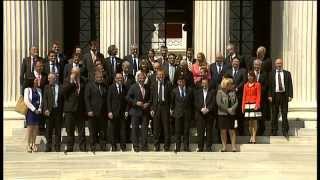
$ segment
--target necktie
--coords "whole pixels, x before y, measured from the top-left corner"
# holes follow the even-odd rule
[[[137,65],[136,60],[137,59],[133,58],[133,69],[134,73],[133,71],[134,75],[137,71]]]
[[[102,94],[101,85],[99,83],[98,87],[100,95],[102,96]]]
[[[115,74],[116,72],[116,60],[114,56],[113,58],[113,70]]]
[[[237,73],[237,70],[235,68],[234,72],[233,77],[235,77]]]
[[[31,60],[32,65],[31,70],[31,72],[34,72],[35,66],[35,58],[32,57]]]
[[[181,90],[181,87],[179,87],[180,95],[181,97],[185,96],[183,94],[182,88]]]
[[[158,98],[160,103],[162,100],[162,82],[160,82],[159,93]]]
[[[79,96],[80,92],[80,84],[77,80],[76,82],[77,93]]]
[[[55,85],[50,86],[52,87],[53,103],[54,101],[53,105],[54,103],[54,106],[56,106],[55,93]]]
[[[205,95],[206,90],[203,90],[204,104],[204,108],[206,108],[206,93]]]
[[[124,82],[127,82],[127,76],[128,75],[124,74]]]
[[[145,96],[145,91],[144,87],[140,85],[140,89],[142,94],[143,100]]]
[[[218,68],[218,72],[220,75],[221,69],[221,65],[219,63]]]
[[[282,85],[280,72],[282,71],[278,71],[278,81],[279,91],[283,91],[283,86]]]

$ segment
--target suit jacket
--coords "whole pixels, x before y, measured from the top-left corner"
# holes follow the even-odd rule
[[[121,58],[115,57],[116,61],[116,72],[114,72],[114,67],[113,69],[112,64],[111,57],[107,57],[105,60],[105,70],[106,70],[108,74],[109,82],[112,84],[116,73],[118,73],[122,72],[122,66],[123,60],[119,59]]]
[[[261,71],[268,73],[270,73],[272,71],[273,65],[272,60],[269,58],[265,58],[262,60]]]
[[[211,84],[212,86],[211,87],[215,90],[217,90],[222,80],[223,74],[231,67],[227,64],[223,63],[222,66],[221,71],[219,74],[218,72],[216,63],[212,63],[210,66],[211,80],[212,84]]]
[[[193,76],[192,72],[188,70],[184,71],[182,68],[178,67],[177,66],[175,73],[174,79],[174,83],[173,86],[176,87],[177,87],[177,80],[180,75],[184,76],[186,84],[186,87],[192,87],[192,89],[195,85],[194,86]]]
[[[65,66],[61,63],[56,63],[57,70],[58,70],[59,77],[58,81],[59,79],[59,83],[62,83],[64,78],[63,73],[63,69],[61,69]],[[47,74],[51,73],[50,72],[50,61],[47,61],[44,65],[44,72]]]
[[[268,78],[269,78],[267,73],[266,72],[262,72],[261,70],[259,77],[260,78],[256,80],[260,83],[261,87],[261,93],[262,101],[261,101],[263,104],[263,100],[267,100],[268,96],[268,80],[269,82]]]
[[[146,114],[147,114],[149,109],[143,109],[140,107],[136,105],[137,101],[140,101],[144,103],[150,103],[150,90],[147,88],[145,88],[145,97],[143,98],[140,88],[139,84],[138,83],[134,83],[130,88],[127,94],[126,99],[128,101],[129,107],[129,115],[133,116],[137,116],[140,117]]]
[[[73,62],[66,64],[64,68],[63,75],[63,79],[65,79],[69,77],[72,69],[73,67]],[[80,71],[80,75],[83,80],[85,80],[86,83],[87,80],[87,76],[86,78],[87,74],[86,76],[87,73],[85,68],[83,64],[79,64]]]
[[[33,71],[31,71],[31,58],[30,56],[28,57],[23,58],[23,59],[20,69],[20,85],[22,88],[22,90],[24,90],[25,84],[25,80],[28,79],[35,77],[33,75]],[[23,94],[23,91],[21,91],[21,94]],[[41,56],[40,59],[42,59]]]
[[[83,63],[86,73],[87,71],[87,76],[88,80],[90,80],[94,81],[95,77],[94,72],[95,74],[95,64],[93,62],[92,55],[91,57],[91,53],[89,50],[89,52],[83,55]],[[97,57],[99,53],[102,57],[103,57],[103,53],[102,55],[100,52],[97,52]],[[102,64],[106,64],[103,61],[103,59],[105,58],[102,58]]]
[[[107,93],[107,89],[103,83],[100,84],[100,86],[101,94],[99,90],[99,85],[95,82],[94,81],[90,81],[90,82],[86,84],[84,96],[86,108],[86,112],[93,112],[94,116],[101,116],[105,115],[107,107],[106,109],[107,102],[106,104]]]
[[[71,83],[69,78],[68,78],[64,80],[63,87],[64,106],[63,110],[65,111],[63,112],[71,112],[75,113],[77,112],[82,113],[85,111],[84,92],[85,88],[85,84],[83,80],[81,78],[80,81],[80,92],[78,95],[76,84],[72,83]]]
[[[245,69],[241,68],[239,68],[237,73],[234,78],[233,75],[233,68],[231,68],[226,71],[227,74],[233,77],[235,87],[238,89],[237,94],[237,95],[242,97],[242,95],[243,87],[245,83],[247,80],[247,76],[246,72],[247,73]]]
[[[200,88],[196,90],[195,89],[194,100],[194,104],[196,112],[202,114],[201,111],[202,107],[203,109],[205,104],[209,111],[208,114],[213,115],[215,111],[215,94],[214,90],[210,89],[208,89],[206,100],[206,102],[204,105],[204,97],[203,90],[204,89]]]
[[[169,63],[164,63],[162,66],[163,70],[164,68],[165,73],[165,77],[168,82],[169,80],[172,86],[173,84],[174,86],[175,82],[174,80],[178,77],[176,77],[175,78],[177,69],[174,65],[175,70],[174,77],[173,76],[173,81],[172,82],[170,81],[169,72]]]
[[[158,100],[159,96],[158,95],[158,81],[156,81],[153,85],[151,93],[151,102],[152,100],[151,110],[155,111],[160,103]],[[167,104],[168,109],[170,108],[171,100],[171,95],[172,87],[171,83],[168,82],[170,81],[164,81],[164,97],[165,101],[163,102],[166,106]]]
[[[53,95],[53,90],[52,88],[49,84],[45,86],[43,96],[43,111],[44,113],[47,109],[51,114],[52,110],[53,110],[55,97]],[[62,85],[59,85],[58,92],[58,100],[57,98],[58,111],[62,113],[63,109],[63,98],[62,89]]]
[[[250,62],[247,62],[244,57],[236,53],[236,55],[240,60],[240,64],[239,68],[241,68],[248,69],[250,64]],[[227,55],[224,61],[224,64],[226,64],[230,67],[232,67],[232,63],[230,55]]]
[[[290,97],[293,98],[293,88],[291,74],[289,71],[285,70],[283,70],[284,75],[284,79],[285,93],[286,97]],[[274,70],[270,73],[269,74],[269,91],[268,96],[274,98],[276,89],[276,82],[275,78],[276,74],[276,70]]]
[[[132,85],[136,82],[134,76],[131,74],[127,74],[127,80],[124,79],[123,85],[126,91],[127,93],[128,91],[131,86]]]
[[[122,85],[122,89],[120,94],[119,95],[118,90],[115,82],[109,88],[108,90],[107,101],[108,112],[112,112],[114,118],[121,117],[124,115],[124,112],[128,111],[127,106],[126,96],[127,92],[126,88]]]
[[[179,87],[177,87],[172,90],[171,99],[171,110],[172,108],[174,112],[173,115],[176,119],[181,118],[185,113],[185,117],[189,119],[187,120],[191,120],[192,115],[193,111],[193,90],[189,87],[186,86],[186,95],[185,97],[181,97],[179,89]]]
[[[221,89],[220,88],[217,92],[216,98],[217,110],[218,115],[231,115],[235,115],[238,107],[238,104],[239,102],[236,94],[235,91],[225,92]],[[228,108],[232,108],[231,109],[231,114],[229,114],[228,109]],[[230,100],[230,104],[229,103],[229,98]]]
[[[130,66],[129,71],[131,75],[132,73],[135,77],[135,74],[133,74],[133,63],[134,65],[132,55],[130,55],[132,54],[128,55],[124,57],[124,61],[128,61],[130,64]],[[138,71],[140,69],[141,61],[141,57],[138,56],[137,59],[138,57]]]

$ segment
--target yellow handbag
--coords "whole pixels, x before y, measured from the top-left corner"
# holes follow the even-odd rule
[[[26,115],[28,110],[28,108],[26,104],[24,102],[24,97],[22,96],[21,95],[17,102],[16,106],[15,111],[21,114]]]

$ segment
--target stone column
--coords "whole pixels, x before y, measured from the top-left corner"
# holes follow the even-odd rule
[[[293,100],[289,104],[289,118],[296,119],[295,118],[316,120],[317,96],[316,68],[317,64],[316,54],[317,44],[316,45],[317,37],[317,1],[285,1],[283,2],[273,2],[272,10],[272,14],[277,14],[282,16],[274,16],[272,19],[272,33],[271,50],[272,58],[282,57],[284,61],[284,68],[291,72],[293,83]],[[281,13],[278,12],[282,9]]]
[[[3,21],[4,21],[3,41],[4,63],[3,75],[4,89],[4,98],[5,118],[11,118],[15,119],[21,116],[13,111],[16,103],[20,95],[20,85],[19,81],[20,73],[20,68],[23,58],[30,55],[29,50],[32,45],[38,46],[40,56],[44,57],[53,40],[56,40],[62,42],[63,38],[62,6],[62,2],[44,1],[4,1],[3,7],[4,13]]]
[[[224,55],[225,53],[226,44],[229,42],[229,1],[194,1],[194,33],[193,37],[194,41],[194,47],[195,57],[198,52],[203,52],[207,58],[207,62],[212,62],[215,60],[215,56],[217,52],[222,52]]]
[[[115,44],[119,48],[118,55],[121,59],[122,58],[130,53],[129,49],[131,44],[139,44],[139,1],[127,1],[123,0],[117,1],[113,1],[107,0],[109,1],[100,1],[100,51],[106,56],[108,56],[107,49],[111,44]]]

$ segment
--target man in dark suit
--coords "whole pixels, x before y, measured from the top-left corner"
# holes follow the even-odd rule
[[[50,152],[52,148],[52,138],[53,130],[55,130],[55,147],[55,151],[58,152],[60,151],[61,139],[61,131],[62,119],[63,103],[62,86],[59,84],[55,74],[51,72],[48,76],[48,78],[49,84],[45,86],[43,96],[43,109],[44,115],[46,119],[46,138],[47,142],[46,147],[46,152]]]
[[[83,59],[83,64],[85,68],[87,73],[88,81],[94,81],[95,77],[95,61],[98,60],[104,61],[103,53],[102,55],[99,51],[98,53],[98,44],[95,40],[91,40],[89,43],[89,47],[90,49],[88,53],[84,54]]]
[[[107,104],[106,100],[107,96],[107,88],[104,84],[103,78],[103,74],[101,72],[97,71],[95,73],[95,81],[91,81],[86,84],[84,98],[85,96],[86,113],[87,111],[88,117],[88,123],[90,135],[90,148],[93,153],[94,153],[96,149],[95,145],[99,142],[102,151],[106,151],[107,133],[106,108]]]
[[[162,65],[166,63],[168,59],[168,48],[166,46],[162,46],[160,47],[161,57],[158,58],[157,61],[158,62]]]
[[[151,111],[150,113],[153,118],[154,141],[155,151],[159,151],[160,149],[160,135],[161,129],[163,130],[164,134],[164,149],[165,151],[169,151],[170,145],[170,124],[169,120],[170,116],[170,112],[171,94],[172,88],[171,84],[167,81],[165,81],[165,74],[163,70],[158,70],[157,73],[157,79],[155,84],[154,82],[151,93],[152,102],[151,107]]]
[[[146,58],[144,59],[147,59],[148,64],[148,68],[149,70],[153,70],[153,66],[156,61],[157,63],[157,60],[155,58],[155,50],[151,48],[151,49],[148,50],[148,54]]]
[[[177,78],[177,82],[178,86],[177,87],[173,89],[171,97],[171,113],[173,113],[173,117],[175,118],[175,131],[176,147],[175,152],[179,152],[180,151],[181,143],[181,137],[183,137],[184,151],[188,152],[189,151],[189,131],[191,119],[193,111],[193,90],[189,87],[186,86],[186,81],[184,76],[180,76]]]
[[[139,69],[141,61],[141,57],[140,59],[137,45],[133,44],[130,48],[131,54],[128,55],[124,57],[124,61],[128,61],[131,64],[129,72],[134,76],[135,76]]]
[[[196,59],[194,57],[194,52],[193,48],[187,48],[186,54],[186,58],[187,66],[190,72],[192,71],[192,66],[196,61]]]
[[[178,77],[183,76],[184,76],[185,81],[186,85],[186,87],[189,87],[193,88],[194,86],[193,75],[191,71],[189,71],[188,66],[188,64],[186,60],[182,60],[181,59],[180,64],[177,68],[175,74],[175,78],[174,83],[175,81],[174,87],[178,86],[177,85],[177,83]]]
[[[127,103],[126,99],[125,98],[127,91],[123,84],[123,77],[121,73],[117,73],[115,77],[115,82],[109,87],[107,99],[108,114],[110,129],[110,138],[112,147],[112,151],[117,151],[116,143],[119,139],[120,141],[120,145],[121,151],[126,151],[126,131],[127,123],[126,121],[128,116]]]
[[[55,52],[56,56],[56,64],[59,65],[60,69],[59,70],[59,74],[62,74],[64,69],[64,67],[67,63],[68,65],[68,61],[66,57],[61,50],[60,43],[56,41],[54,42],[53,42],[51,51]],[[59,79],[59,80],[62,84],[63,81],[62,76],[60,76]],[[47,59],[49,59],[48,57]]]
[[[198,148],[198,152],[203,152],[204,148],[204,134],[206,134],[206,151],[210,152],[212,151],[213,137],[213,128],[215,109],[215,94],[214,90],[210,89],[209,88],[209,83],[207,79],[202,79],[201,82],[202,86],[203,87],[196,90],[194,96],[194,105],[196,110],[197,132],[197,133],[199,137]]]
[[[282,122],[282,131],[284,136],[288,138],[288,136],[289,126],[287,117],[288,109],[288,102],[292,101],[293,95],[293,88],[291,74],[288,70],[283,70],[283,60],[279,58],[275,60],[275,70],[272,71],[269,76],[269,88],[268,97],[270,102],[272,102],[272,135],[275,136],[277,135],[278,125],[278,118],[279,108],[281,108]]]
[[[80,58],[81,55],[78,53],[74,53],[72,58],[72,62],[65,65],[64,69],[63,78],[64,79],[68,78],[70,75],[72,68],[79,68],[80,70],[80,74],[81,78],[85,80],[86,82],[87,78],[87,73],[85,68],[83,64],[80,64],[81,59]]]
[[[240,55],[238,53],[236,49],[237,49],[235,45],[231,43],[227,45],[227,47],[226,52],[227,50],[227,55],[224,61],[224,63],[228,65],[230,68],[232,65],[233,60],[236,56],[238,58],[240,62],[239,67],[248,70],[250,63],[247,63],[245,59]]]
[[[162,65],[158,62],[155,62],[153,66],[153,74],[150,75],[149,79],[150,83],[150,87],[154,87],[153,83],[154,85],[156,82],[156,75],[158,70],[162,69],[161,66]]]
[[[122,72],[121,72],[123,79],[123,85],[127,92],[131,86],[131,85],[135,83],[135,79],[133,75],[129,72],[131,64],[127,61],[126,61],[122,63]]]
[[[57,83],[62,84],[63,82],[63,71],[61,70],[63,66],[59,63],[57,63],[57,57],[55,52],[51,50],[48,54],[48,61],[45,62],[44,67],[44,71],[46,74],[53,73],[55,74],[58,81],[57,82]]]
[[[34,69],[35,68],[33,72],[28,79],[30,78],[31,79],[38,79],[39,87],[42,91],[43,92],[45,85],[48,84],[47,74],[44,72],[43,67],[43,61],[42,59],[38,59],[35,61],[35,65]]]
[[[78,129],[79,145],[80,151],[86,151],[85,138],[85,128],[84,130],[85,118],[86,117],[84,114],[85,110],[84,93],[85,88],[84,87],[84,83],[80,76],[80,69],[75,67],[76,68],[72,68],[70,75],[64,82],[63,85],[64,107],[63,109],[65,116],[64,115],[67,134],[66,141],[66,147],[64,151],[65,153],[73,151],[74,141],[74,135],[75,125]]]
[[[226,69],[232,68],[227,64],[226,64],[223,62],[224,58],[222,54],[220,53],[219,52],[216,56],[216,61],[210,65],[211,81],[212,88],[213,88],[216,92],[222,80],[223,74],[228,70]]]
[[[110,86],[113,82],[114,78],[116,74],[122,71],[122,65],[123,61],[118,57],[116,57],[118,53],[118,49],[115,45],[111,45],[108,47],[108,51],[109,57],[108,56],[105,60],[105,64],[106,68],[105,68],[108,73],[108,75]]]
[[[175,71],[176,73],[175,58],[176,58],[175,54],[171,53],[168,56],[168,63],[164,63],[162,66],[163,70],[164,69],[165,73],[165,77],[170,83],[172,87],[175,83],[174,81],[175,79],[175,74],[176,76]]]
[[[133,149],[135,152],[139,152],[141,147],[143,151],[147,151],[147,141],[148,119],[148,114],[150,107],[150,90],[146,88],[144,84],[146,76],[143,72],[138,72],[138,82],[132,85],[129,90],[126,97],[130,107],[129,112],[130,117],[131,115],[132,131],[132,135]],[[139,126],[141,126],[141,133],[137,132],[139,131]],[[141,137],[140,148],[139,145],[139,138]]]
[[[30,49],[30,56],[28,57],[23,58],[23,60],[20,69],[20,85],[21,89],[20,90],[20,94],[23,95],[23,93],[25,86],[24,86],[26,78],[27,79],[32,79],[33,76],[32,75],[34,71],[36,62],[37,59],[41,59],[39,57],[39,51],[38,47],[34,46],[33,45]]]
[[[253,62],[253,69],[256,75],[256,78],[259,83],[260,83],[261,87],[261,108],[262,116],[260,120],[258,122],[258,130],[257,134],[262,136],[264,134],[265,128],[265,121],[269,119],[270,115],[269,116],[270,111],[268,111],[269,106],[268,95],[268,74],[265,72],[261,71],[261,67],[262,61],[259,59],[255,59]]]

